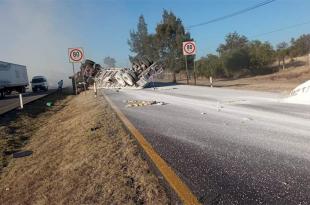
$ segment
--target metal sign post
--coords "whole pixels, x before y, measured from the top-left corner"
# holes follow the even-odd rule
[[[196,45],[194,41],[185,41],[187,42],[183,42],[183,54],[185,57],[186,68],[187,78],[187,84],[189,84],[189,75],[187,61],[187,56],[190,55],[195,55],[196,53]],[[194,80],[196,86],[196,79],[195,62],[195,56],[194,59]]]
[[[74,63],[72,63],[73,71],[73,77],[74,87],[74,91],[75,95],[77,95],[77,91],[76,78],[75,72]]]
[[[196,55],[194,55],[194,83],[196,86],[196,69],[195,66],[196,68],[195,63],[195,59]]]
[[[185,60],[186,70],[187,84],[188,86],[189,82],[189,75],[188,68],[187,59],[187,55],[185,55]]]

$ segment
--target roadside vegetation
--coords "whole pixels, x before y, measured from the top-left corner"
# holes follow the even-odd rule
[[[24,146],[26,146],[29,141],[34,133],[43,126],[47,124],[50,116],[62,109],[66,104],[68,100],[72,97],[69,93],[72,91],[66,90],[62,95],[52,94],[45,97],[37,100],[29,104],[25,105],[23,110],[18,110],[12,111],[0,116],[0,175],[4,168],[8,166],[8,165],[12,159],[13,153],[21,151]],[[45,104],[49,102],[53,103],[53,107],[49,107]]]
[[[274,46],[269,42],[263,42],[259,40],[251,40],[247,37],[236,32],[233,32],[226,35],[224,42],[218,46],[217,53],[207,54],[199,59],[195,59],[196,67],[196,77],[211,77],[216,78],[237,79],[241,77],[248,77],[274,73],[286,69],[292,65],[296,65],[301,62],[296,61],[296,57],[307,55],[310,50],[310,34],[305,34],[296,39],[292,38],[290,42],[282,42]],[[164,10],[162,15],[162,19],[157,25],[154,33],[149,33],[143,14],[138,19],[137,29],[130,31],[130,36],[128,42],[131,52],[135,55],[146,55],[151,57],[152,59],[164,61],[166,72],[171,73],[171,78],[175,83],[177,79],[177,74],[184,72],[186,68],[185,67],[184,57],[182,53],[182,41],[194,40],[186,30],[180,18],[176,17],[174,13],[170,11]],[[191,74],[193,77],[194,58],[190,56],[188,58],[188,66]],[[130,60],[134,57],[130,55]]]
[[[138,148],[133,139],[124,127],[106,101],[101,97],[95,98],[92,92],[85,92],[75,97],[67,94],[60,99],[55,95],[26,106],[28,110],[22,111],[16,116],[8,116],[2,120],[0,129],[1,133],[1,152],[7,155],[1,159],[3,168],[0,175],[0,204],[107,204],[170,204],[164,189],[159,182],[157,178],[150,169],[146,161],[142,159]],[[19,158],[12,158],[12,154],[19,151],[31,151],[32,155]],[[53,107],[46,107],[46,100],[53,100]]]

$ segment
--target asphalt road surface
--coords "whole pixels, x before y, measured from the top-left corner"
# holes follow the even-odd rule
[[[20,107],[20,103],[19,96],[18,94],[11,94],[13,95],[9,95],[2,99],[0,99],[0,115],[16,108],[18,108]],[[47,92],[39,92],[35,93],[29,92],[23,94],[23,103],[26,104],[32,101],[36,100],[45,96],[50,93],[56,91],[54,90],[50,90]]]
[[[135,90],[105,91],[106,95],[120,108],[129,119],[144,135],[158,153],[167,161],[203,204],[310,204],[310,106],[283,103],[281,94],[247,91],[243,91],[220,88],[213,88],[178,85],[161,87],[154,91],[153,89]],[[165,102],[167,105],[155,105],[140,107],[126,107],[126,100],[153,100]]]

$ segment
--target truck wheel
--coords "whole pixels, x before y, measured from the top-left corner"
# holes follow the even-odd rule
[[[122,76],[123,80],[129,85],[131,86],[134,85],[134,80],[132,76],[128,73],[123,73]]]
[[[122,77],[122,76],[121,72],[118,72],[115,76],[115,78],[117,81],[121,86],[125,86],[126,84],[126,83]]]

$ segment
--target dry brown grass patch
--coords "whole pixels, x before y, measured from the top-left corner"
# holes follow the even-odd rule
[[[135,144],[123,127],[121,123],[105,101],[101,98],[95,99],[91,93],[82,94],[68,101],[68,105],[48,118],[48,122],[34,133],[25,149],[34,151],[32,156],[13,160],[1,177],[0,182],[0,204],[169,204],[168,199],[163,188],[156,177],[150,170],[147,163],[141,157]]]

